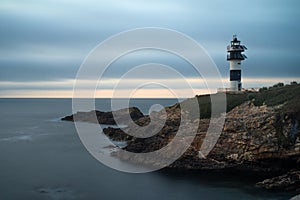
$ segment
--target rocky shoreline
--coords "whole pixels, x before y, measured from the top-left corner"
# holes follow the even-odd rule
[[[178,159],[167,167],[172,169],[187,170],[239,170],[245,172],[255,172],[263,174],[278,174],[274,177],[270,177],[257,183],[257,187],[268,189],[300,192],[300,130],[299,126],[300,116],[299,110],[295,109],[292,111],[282,109],[284,104],[273,106],[262,105],[260,106],[254,105],[254,101],[250,100],[236,106],[226,114],[225,123],[220,136],[216,144],[210,153],[205,157],[199,156],[199,152],[207,131],[209,125],[210,119],[195,119],[199,126],[197,134],[188,150]],[[125,121],[123,122],[129,126],[124,131],[118,128],[107,128],[102,131],[111,139],[118,141],[126,141],[128,145],[123,149],[130,152],[141,153],[153,152],[164,147],[173,139],[177,132],[180,125],[181,114],[180,109],[180,104],[176,104],[165,109],[166,113],[156,111],[155,115],[159,117],[163,115],[167,115],[166,121],[162,129],[154,136],[147,138],[138,138],[125,134],[135,131],[136,126],[132,126]],[[145,160],[140,157],[127,157],[117,151],[112,153],[112,155],[126,161],[143,165],[158,166],[161,164],[155,160]],[[146,127],[149,123],[149,116],[144,115],[136,108],[130,108],[130,113],[134,123]],[[105,113],[98,111],[92,112],[97,115],[98,123],[114,124],[111,113]],[[79,121],[89,121],[86,113],[77,113]],[[68,116],[62,120],[72,121],[74,116]],[[190,132],[189,127],[185,127],[186,133]],[[163,155],[163,159],[173,155]],[[121,113],[125,111],[117,111]]]

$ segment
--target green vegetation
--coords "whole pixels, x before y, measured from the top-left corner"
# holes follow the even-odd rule
[[[285,103],[286,102],[287,103],[292,100],[295,99],[297,99],[299,105],[300,85],[296,84],[298,85],[288,85],[279,87],[278,85],[274,87],[274,86],[267,90],[260,92],[255,95],[255,99],[254,104],[258,106],[265,104],[268,106],[274,106]]]
[[[272,86],[275,87],[283,87],[284,85],[284,83],[280,83],[282,82],[278,83]]]
[[[300,84],[294,81],[289,85],[284,85],[283,83],[279,83],[269,88],[264,87],[259,90],[259,92],[253,92],[247,91],[249,92],[235,93],[226,93],[227,101],[227,113],[235,107],[247,101],[251,101],[257,106],[265,105],[270,106],[275,106],[283,104],[284,106],[280,109],[282,109],[286,112],[300,112]],[[196,97],[199,103],[200,110],[200,114],[201,118],[211,118],[211,102],[210,95],[201,95]],[[189,105],[189,99],[184,101],[185,105]],[[187,109],[193,114],[193,107]],[[218,94],[212,94],[215,95],[220,95]],[[194,117],[197,118],[196,114]]]
[[[299,84],[295,81],[293,81],[289,84],[294,85],[296,85]]]
[[[250,93],[240,93],[236,94],[230,93],[226,93],[226,108],[227,112],[231,110],[235,107],[249,100],[249,95],[254,93],[252,92],[248,92]],[[200,111],[200,116],[202,119],[211,117],[211,100],[210,95],[202,95],[194,97],[198,100]],[[195,110],[192,103],[191,104],[192,99],[188,99],[183,102],[185,106],[189,111],[194,118],[198,118],[200,117],[196,115]],[[223,99],[219,97],[223,94],[218,93],[216,94],[211,94],[215,97],[216,103],[217,105],[219,101],[223,101]]]

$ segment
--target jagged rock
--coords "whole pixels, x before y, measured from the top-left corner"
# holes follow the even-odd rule
[[[259,187],[268,189],[279,190],[296,191],[300,191],[300,171],[291,171],[289,172],[280,176],[268,179],[265,180],[256,184]]]
[[[108,136],[111,140],[116,141],[128,141],[132,139],[132,136],[130,136],[125,133],[119,128],[118,129],[109,127],[103,129],[103,133]]]
[[[281,142],[283,135],[279,133],[273,121],[276,114],[275,108],[263,106],[259,107],[247,102],[235,108],[228,113],[222,133],[216,145],[207,157],[209,159],[224,163],[224,167],[227,167],[226,163],[228,163],[228,167],[245,168],[249,169],[249,161],[252,167],[262,171],[268,170],[271,171],[279,171],[285,164],[287,159],[291,163],[296,163],[296,158],[299,159],[300,153],[297,149],[300,143],[297,142],[288,146],[282,145]],[[180,124],[180,109],[176,107],[171,107],[167,109],[168,118],[164,127],[156,136],[144,139],[138,138],[130,138],[126,150],[133,152],[150,152],[159,149],[172,140],[176,133]],[[197,156],[210,121],[204,118],[199,121],[199,127],[198,134],[195,138],[192,144],[192,149],[187,151],[194,151]],[[186,168],[187,164],[187,159],[179,159],[175,165],[169,166],[179,168],[182,162],[182,168]],[[194,166],[203,166],[194,163],[199,162],[203,162],[203,160],[199,160],[193,157],[190,162]],[[282,124],[284,128],[290,127],[291,120],[286,120],[286,124]],[[283,140],[290,140],[287,134]],[[190,132],[189,127],[187,127],[186,132]],[[138,122],[145,120],[142,117]],[[193,167],[197,169],[202,167]],[[299,136],[299,129],[297,133]]]
[[[247,170],[261,172],[283,173],[299,165],[300,154],[299,149],[300,144],[299,135],[299,129],[296,130],[297,140],[290,138],[290,134],[284,134],[279,130],[290,130],[294,127],[293,122],[290,117],[286,117],[285,122],[281,124],[282,129],[278,130],[278,125],[274,120],[278,114],[275,108],[263,106],[256,106],[247,102],[231,110],[227,115],[222,133],[217,143],[209,154],[205,159],[199,157],[199,152],[209,124],[209,119],[198,119],[199,125],[198,133],[195,138],[190,148],[177,160],[169,166],[169,168],[184,169],[216,170],[225,169],[230,169]],[[124,149],[131,152],[141,153],[152,152],[161,148],[168,144],[176,134],[180,125],[180,108],[171,107],[167,109],[167,121],[161,131],[154,136],[149,138],[130,138],[127,145]],[[121,159],[140,164],[153,165],[157,165],[157,163],[152,163],[148,160],[135,160],[135,157],[127,158],[123,157],[116,152],[113,155]],[[138,122],[148,121],[142,118]],[[186,132],[192,131],[187,126]],[[119,134],[116,128],[115,134]],[[141,122],[140,125],[146,125]],[[114,131],[114,128],[109,131]]]

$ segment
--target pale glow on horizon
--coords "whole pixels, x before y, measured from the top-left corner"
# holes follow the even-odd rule
[[[69,79],[58,81],[23,82],[0,82],[0,98],[73,98],[73,85],[76,80]],[[174,84],[171,87],[175,94],[180,94],[179,98],[190,98],[192,92],[194,95],[215,93],[219,87],[212,88],[209,90],[205,86],[203,79],[187,78],[187,80],[193,88],[193,92],[188,88],[184,88],[180,87],[180,84],[176,84],[176,79],[163,80]],[[290,78],[281,77],[277,78],[243,78],[242,80],[244,88],[259,88],[265,86],[271,86],[279,82],[282,82],[288,84],[292,81],[300,82],[300,78]],[[130,98],[178,98],[166,89],[162,88],[141,88],[134,93]],[[95,98],[109,98],[113,97],[114,90],[113,89],[118,79],[106,79],[101,82],[105,87],[97,90],[96,89]],[[118,90],[119,94],[118,97],[126,97],[134,91],[135,87],[134,83],[136,79],[129,79],[127,85]],[[83,80],[84,85],[81,97],[84,98],[91,92],[90,88],[94,82],[90,80]],[[223,82],[226,88],[229,86],[228,78],[223,78]],[[158,79],[151,79],[158,83],[162,80]],[[213,81],[213,79],[209,79],[209,81]]]

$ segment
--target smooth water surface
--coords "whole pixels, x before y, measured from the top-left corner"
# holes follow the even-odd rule
[[[179,199],[231,199],[289,199],[293,194],[268,192],[264,190],[259,190],[254,187],[254,180],[237,176],[213,175],[203,173],[162,170],[156,172],[143,174],[129,174],[116,171],[105,166],[92,157],[81,143],[72,122],[59,121],[61,117],[72,113],[71,109],[72,105],[71,99],[0,99],[0,113],[1,117],[0,126],[0,199],[52,199],[56,200],[67,199],[147,199]],[[134,99],[131,104],[139,107],[145,114],[148,110],[152,104],[172,105],[178,101],[174,99]],[[110,110],[109,99],[97,99],[96,108],[100,110]]]

